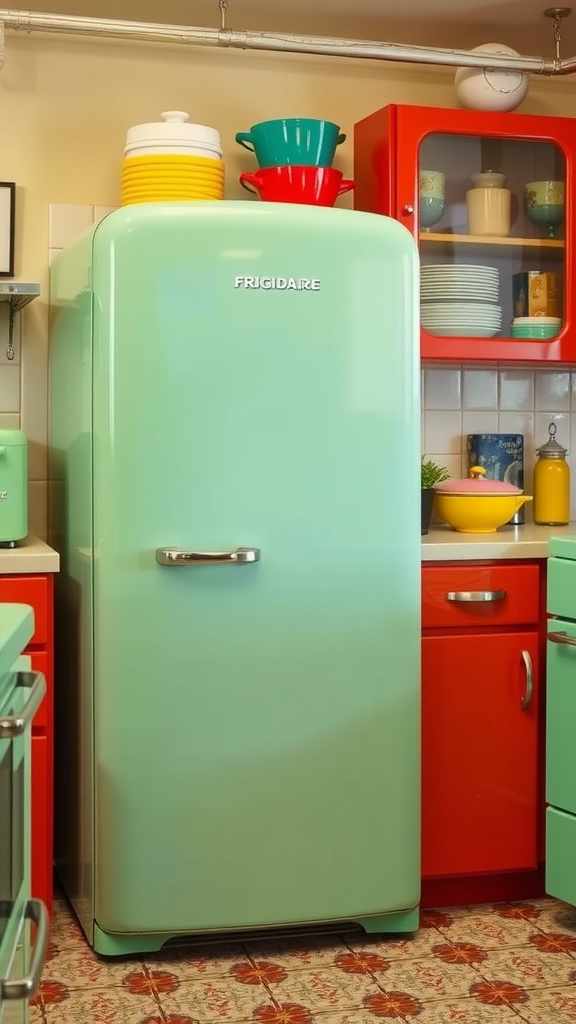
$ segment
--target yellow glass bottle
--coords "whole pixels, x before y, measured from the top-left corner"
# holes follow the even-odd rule
[[[549,427],[549,437],[547,443],[537,449],[538,458],[534,470],[534,491],[533,516],[535,524],[556,526],[569,524],[570,518],[570,469],[566,461],[567,449],[563,448],[555,439],[556,425],[552,422]]]

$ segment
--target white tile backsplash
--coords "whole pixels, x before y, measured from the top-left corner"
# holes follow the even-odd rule
[[[571,396],[571,373],[563,371],[559,372],[546,370],[542,370],[537,373],[535,381],[535,407],[536,411],[553,409],[559,411],[570,410]]]
[[[498,371],[494,368],[478,369],[466,367],[463,371],[463,408],[470,410],[498,410]]]
[[[568,449],[568,463],[573,453],[571,520],[576,521],[576,367],[553,370],[549,368],[511,367],[504,369],[460,366],[443,368],[435,366],[424,366],[422,417],[423,452],[441,464],[448,466],[451,475],[460,476],[466,473],[466,434],[483,432],[520,433],[524,438],[525,491],[531,494],[536,451],[548,439],[548,426],[553,421],[557,427],[557,440]],[[456,383],[460,379],[461,409],[455,410]],[[444,398],[445,404],[441,410],[440,403]]]
[[[534,383],[535,371],[530,369],[513,369],[511,370],[502,370],[499,374],[499,409],[512,412],[527,411],[532,412],[534,408]]]
[[[49,235],[48,240],[49,248],[62,248],[72,242],[93,224],[94,218],[94,205],[66,204],[57,203],[49,205]]]
[[[449,368],[443,369],[430,368],[426,372],[424,395],[424,407],[428,410],[459,410],[461,406],[461,370]]]

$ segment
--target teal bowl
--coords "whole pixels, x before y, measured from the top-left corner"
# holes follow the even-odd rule
[[[539,329],[525,328],[516,328],[512,327],[510,337],[518,339],[543,340],[549,340],[558,337],[560,333],[560,328],[544,328]]]
[[[249,132],[237,132],[234,139],[245,148],[255,153],[260,168],[289,165],[331,167],[337,147],[346,139],[346,135],[340,132],[340,127],[332,122],[316,119],[291,118],[266,121],[252,126]]]
[[[428,196],[419,196],[419,214],[420,224],[424,229],[428,229],[438,223],[441,219],[445,210],[445,202],[443,198]]]

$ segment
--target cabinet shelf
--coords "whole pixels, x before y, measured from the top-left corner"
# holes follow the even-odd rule
[[[16,312],[28,304],[40,294],[40,285],[35,283],[29,283],[10,281],[0,282],[0,302],[9,302],[11,306],[12,311]]]
[[[488,236],[474,236],[467,234],[421,232],[419,236],[420,242],[431,242],[449,244],[485,245],[524,248],[557,249],[565,249],[565,240]]]

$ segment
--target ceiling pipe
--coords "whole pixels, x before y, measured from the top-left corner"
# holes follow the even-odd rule
[[[497,68],[547,76],[573,74],[576,70],[576,57],[566,60],[520,55],[516,57],[509,55],[458,50],[322,36],[308,36],[162,24],[50,14],[40,12],[0,9],[0,24],[13,31],[55,33],[113,38],[128,38],[152,42],[171,43],[348,57],[396,62],[464,67]]]

